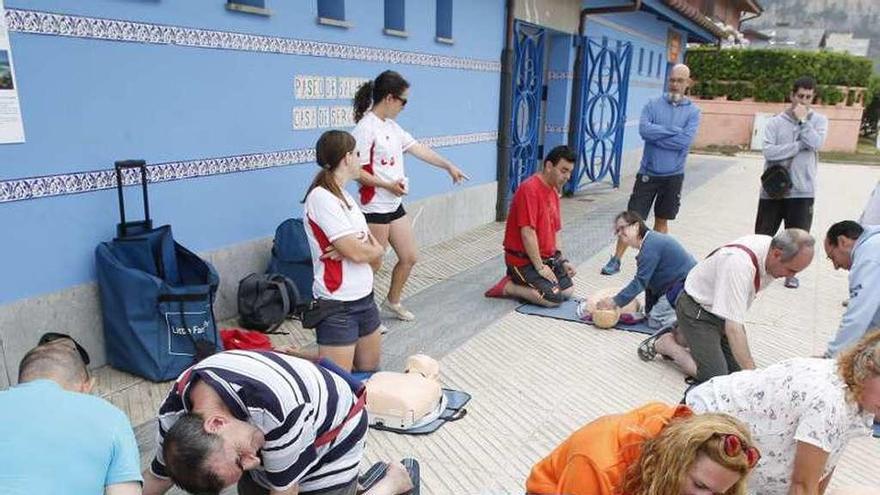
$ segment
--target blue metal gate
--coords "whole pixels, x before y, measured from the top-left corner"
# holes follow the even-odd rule
[[[509,200],[513,196],[520,183],[534,173],[540,159],[539,152],[539,143],[541,120],[541,105],[543,88],[546,30],[517,20],[515,27],[515,64],[513,78],[513,91],[511,137],[511,149],[508,178]]]
[[[621,158],[626,117],[626,107],[632,50],[632,43],[616,41],[611,47],[606,36],[599,39],[583,37],[579,48],[584,62],[581,76],[582,88],[578,115],[575,148],[578,157],[567,190],[573,193],[585,183],[584,177],[591,182],[600,181],[610,173],[614,187],[619,187]]]

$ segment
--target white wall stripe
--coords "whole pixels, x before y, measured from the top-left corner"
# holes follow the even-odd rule
[[[148,182],[154,183],[287,166],[314,162],[314,148],[308,148],[192,160],[161,163],[148,166]],[[97,191],[114,188],[116,184],[115,170],[107,169],[0,181],[0,203],[19,201]],[[494,141],[498,138],[496,131],[422,138],[419,141],[433,147],[445,147]],[[124,173],[123,181],[126,186],[141,183],[137,170],[127,169]]]
[[[9,30],[24,33],[118,41],[175,45],[195,47],[322,57],[397,64],[419,65],[442,68],[494,72],[500,71],[500,62],[495,61],[336,43],[176,26],[119,20],[88,17],[18,9],[6,9],[6,19]]]

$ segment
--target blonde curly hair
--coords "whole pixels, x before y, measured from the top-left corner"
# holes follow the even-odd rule
[[[725,435],[736,435],[748,446],[753,446],[750,430],[740,421],[726,414],[707,413],[679,419],[673,419],[662,431],[659,435],[644,442],[637,462],[632,464],[626,471],[620,490],[620,494],[635,495],[666,495],[678,493],[691,467],[701,454],[729,470],[739,473],[742,477],[723,495],[744,495],[746,491],[746,479],[750,469],[746,454],[742,452],[735,456],[727,456],[724,443]]]
[[[847,400],[856,403],[860,400],[864,384],[868,380],[876,376],[880,376],[880,329],[876,328],[871,330],[855,345],[844,352],[838,359],[838,371],[847,386]]]

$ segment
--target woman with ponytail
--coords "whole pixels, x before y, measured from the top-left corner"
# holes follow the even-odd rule
[[[754,445],[748,428],[741,422],[726,414],[694,414],[687,406],[669,406],[658,403],[651,403],[624,414],[604,416],[588,424],[573,434],[547,457],[535,465],[527,481],[527,493],[532,494],[603,495],[745,495],[748,474],[760,460],[760,453]]]
[[[320,356],[329,358],[348,371],[376,371],[379,366],[381,345],[379,313],[373,298],[373,273],[371,265],[383,255],[384,249],[370,232],[363,214],[353,199],[344,189],[346,183],[359,176],[360,166],[354,137],[345,131],[329,130],[320,137],[316,146],[316,160],[321,169],[315,177],[304,199],[304,221],[314,267],[313,291],[319,307],[332,308],[315,327]]]
[[[401,297],[403,289],[417,258],[417,250],[410,218],[402,206],[402,196],[408,193],[408,181],[405,175],[403,153],[410,153],[416,157],[447,172],[455,185],[468,178],[459,168],[426,145],[418,142],[394,120],[408,102],[409,83],[396,71],[384,71],[374,80],[364,84],[358,89],[353,102],[356,126],[353,132],[360,155],[361,172],[358,180],[360,184],[359,203],[366,216],[370,230],[383,247],[392,246],[399,260],[393,269],[390,287],[382,308],[401,320],[410,321],[416,317],[401,305]],[[373,267],[377,270],[381,267],[381,258]]]

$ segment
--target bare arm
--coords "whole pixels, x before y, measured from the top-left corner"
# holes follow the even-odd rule
[[[400,182],[388,182],[382,180],[376,176],[361,169],[360,174],[357,180],[360,184],[370,187],[376,187],[385,189],[398,196],[403,196],[406,192],[404,185]]]
[[[819,495],[823,489],[819,486],[823,484],[827,485],[827,481],[823,483],[822,477],[828,457],[828,453],[818,447],[812,445],[798,440],[796,450],[794,464],[789,491],[789,495]]]
[[[365,240],[358,239],[356,234],[346,235],[332,242],[332,248],[327,251],[323,257],[328,257],[332,259],[339,258],[335,254],[341,255],[341,257],[349,259],[357,263],[370,263],[384,255],[385,250],[372,234],[368,234]]]
[[[826,493],[827,489],[830,484],[830,482],[834,473],[834,469],[832,469],[832,470],[827,476],[823,478],[819,485],[819,493],[823,495]]]
[[[104,490],[104,495],[141,495],[141,484],[138,482],[126,482],[122,483],[119,483],[106,486]]]
[[[271,490],[269,495],[297,495],[299,492],[299,488],[296,484],[291,487],[285,490]]]
[[[173,486],[173,482],[170,480],[163,479],[156,476],[147,468],[142,474],[144,480],[143,495],[162,495],[166,492]]]
[[[427,145],[420,143],[415,143],[405,151],[412,154],[416,157],[430,164],[446,171],[450,176],[455,184],[458,184],[470,178],[450,161],[439,154]]]
[[[540,275],[545,278],[554,282],[557,282],[555,275],[552,270],[544,264],[540,254],[539,245],[536,232],[532,227],[526,226],[520,228],[524,248],[533,266]]]
[[[755,365],[751,355],[747,339],[744,326],[741,324],[731,320],[725,320],[725,334],[728,340],[729,345],[735,359],[742,369],[755,369]]]

